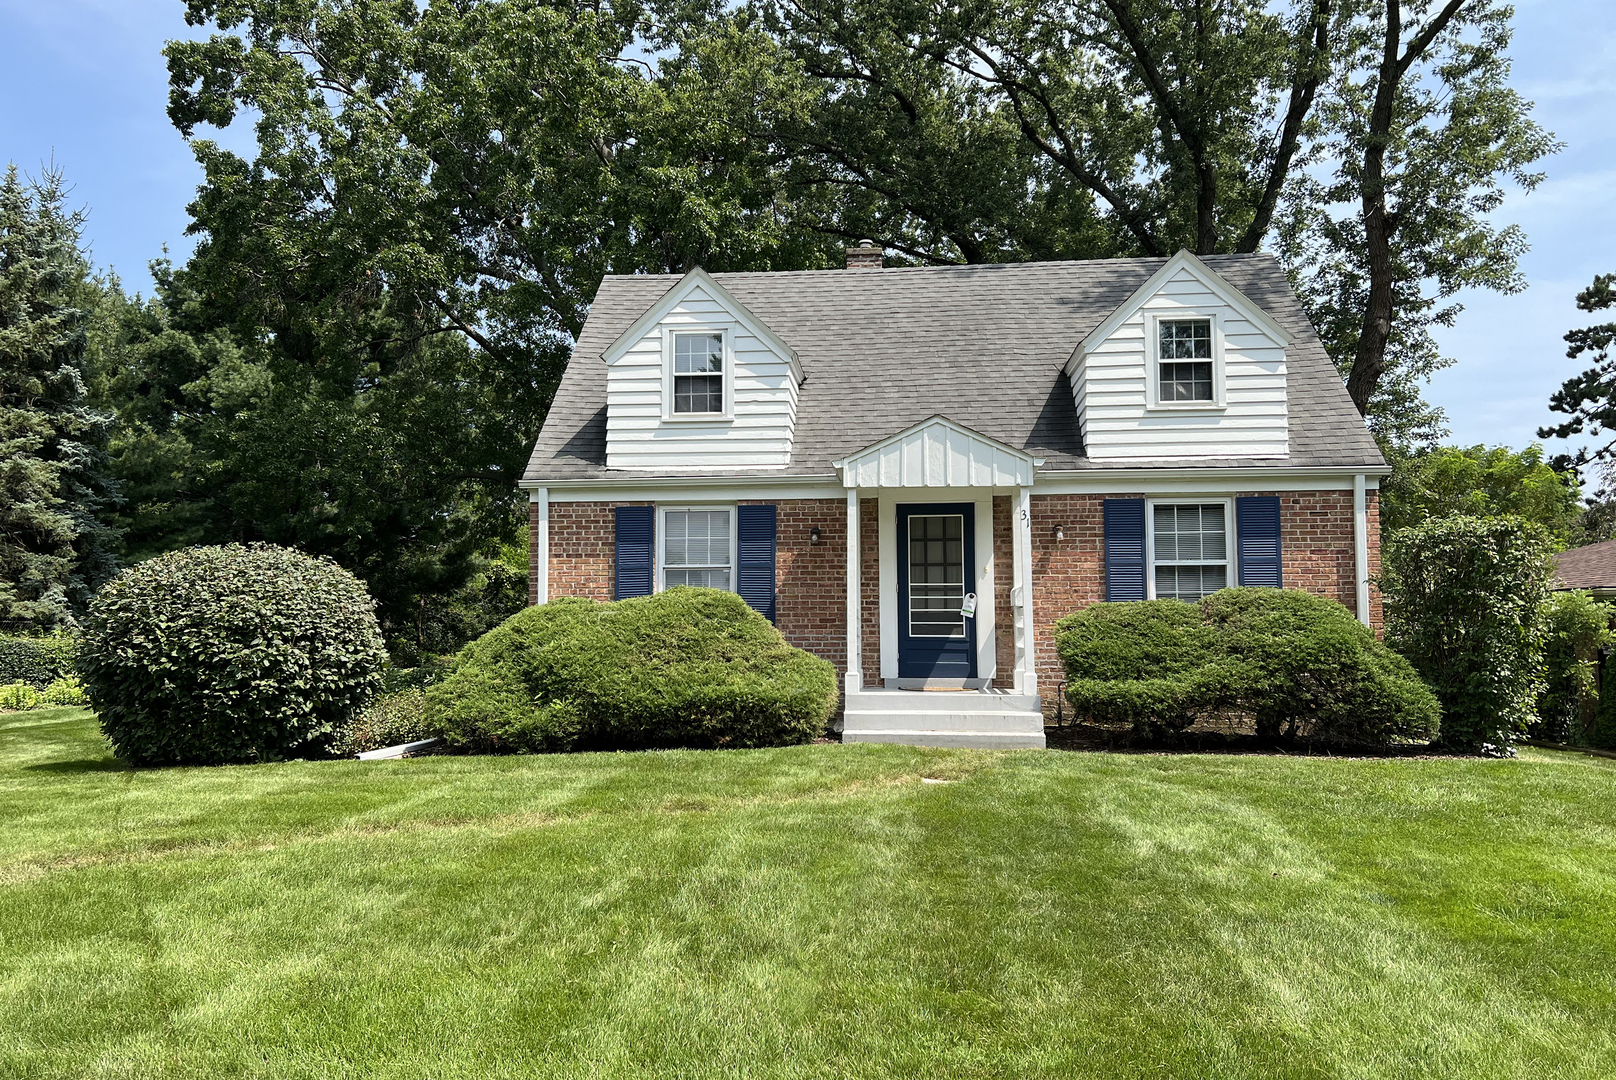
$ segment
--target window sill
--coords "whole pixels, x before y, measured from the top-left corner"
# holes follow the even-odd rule
[[[732,422],[734,418],[732,414],[717,414],[713,413],[695,414],[665,414],[662,418],[662,422],[679,424],[696,423],[727,423]]]
[[[1228,408],[1227,403],[1205,402],[1188,402],[1176,403],[1163,403],[1147,404],[1145,412],[1158,412],[1169,413],[1186,412],[1217,413],[1226,412]]]

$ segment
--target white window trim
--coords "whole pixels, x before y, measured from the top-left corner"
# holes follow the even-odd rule
[[[662,336],[662,365],[663,373],[662,418],[664,422],[681,423],[711,423],[732,420],[734,415],[734,393],[735,371],[732,328],[724,324],[693,323],[664,326]],[[723,354],[723,366],[722,379],[724,408],[722,413],[674,413],[675,359],[674,340],[677,335],[717,335],[721,339]]]
[[[1149,312],[1145,317],[1147,368],[1147,409],[1174,412],[1219,411],[1227,409],[1225,363],[1225,344],[1221,319],[1218,314],[1192,311],[1175,312]],[[1166,322],[1197,321],[1204,320],[1211,322],[1211,360],[1213,367],[1213,387],[1214,397],[1212,401],[1166,402],[1159,400],[1160,366],[1163,360],[1160,354],[1160,323]]]
[[[1154,532],[1154,511],[1157,506],[1189,505],[1194,506],[1221,504],[1225,510],[1225,557],[1222,561],[1226,568],[1226,586],[1238,584],[1236,567],[1237,529],[1234,500],[1227,497],[1204,497],[1178,497],[1146,500],[1146,593],[1149,600],[1157,599],[1155,581],[1156,558]],[[1193,563],[1174,563],[1168,565],[1216,565],[1219,560],[1199,560]]]
[[[655,562],[653,578],[653,591],[659,593],[666,589],[665,578],[666,563],[665,544],[667,533],[666,516],[668,512],[703,511],[725,510],[729,512],[730,531],[729,540],[729,587],[727,591],[738,592],[738,520],[737,503],[692,503],[688,504],[656,504],[656,519]]]

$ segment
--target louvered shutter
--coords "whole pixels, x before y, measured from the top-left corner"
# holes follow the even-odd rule
[[[1111,601],[1133,601],[1146,599],[1145,530],[1145,501],[1141,499],[1106,499],[1104,504],[1106,600]]]
[[[655,508],[651,506],[621,506],[616,508],[615,535],[615,599],[650,595],[653,590],[654,543],[654,520]]]
[[[1252,496],[1237,498],[1236,505],[1238,549],[1238,579],[1241,586],[1282,587],[1280,501],[1279,496]]]
[[[776,584],[777,508],[772,505],[742,505],[737,507],[737,591],[746,603],[773,622],[776,616]]]

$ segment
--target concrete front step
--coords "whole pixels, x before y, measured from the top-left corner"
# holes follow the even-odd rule
[[[989,691],[950,692],[875,690],[848,694],[841,726],[843,742],[882,742],[930,746],[970,746],[1000,748],[1044,747],[1044,723],[1038,696]]]
[[[843,713],[843,731],[902,729],[1027,732],[1042,731],[1044,726],[1042,714],[1028,710],[1007,710],[995,712],[958,712],[940,709],[930,712],[890,711],[861,708]]]
[[[992,749],[1004,749],[1045,748],[1045,737],[1041,727],[1036,734],[1030,732],[896,729],[853,731],[843,731],[843,743],[881,743],[936,747],[970,747]]]

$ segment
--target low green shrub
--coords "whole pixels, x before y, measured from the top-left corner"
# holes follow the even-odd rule
[[[1436,698],[1407,661],[1383,643],[1341,603],[1299,590],[1231,587],[1206,597],[1199,606],[1222,650],[1223,691],[1231,705],[1254,720],[1257,735],[1266,740],[1297,739],[1354,745],[1377,745],[1398,741],[1434,739],[1440,728],[1440,709]]]
[[[1544,649],[1544,689],[1536,701],[1536,719],[1527,730],[1533,737],[1555,742],[1581,741],[1585,703],[1592,704],[1595,698],[1595,671],[1600,650],[1609,646],[1614,636],[1611,630],[1612,606],[1584,592],[1566,591],[1553,593],[1546,604],[1544,615],[1547,626]]]
[[[23,682],[41,691],[55,681],[74,672],[79,648],[79,637],[75,634],[58,632],[43,636],[0,635],[0,683]]]
[[[437,736],[437,729],[428,717],[424,687],[410,687],[382,696],[350,720],[336,735],[331,746],[332,755],[350,758],[359,753],[431,738]]]
[[[1226,703],[1222,691],[1223,673],[1216,663],[1217,641],[1197,606],[1177,599],[1097,604],[1059,621],[1056,630],[1057,650],[1067,677],[1067,697],[1079,714],[1106,724],[1129,724],[1140,737],[1154,739],[1179,732],[1222,711]]]
[[[43,704],[54,706],[84,706],[88,704],[88,697],[81,681],[78,677],[70,675],[53,681],[41,694]]]
[[[591,748],[750,747],[802,743],[822,734],[838,700],[833,666],[787,644],[776,629],[732,592],[680,587],[651,596],[607,603],[565,597],[522,611],[460,652],[451,675],[426,690],[427,706],[435,724],[453,748],[479,752],[536,752]]]
[[[1068,680],[1067,695],[1078,714],[1102,723],[1130,725],[1137,736],[1153,740],[1181,732],[1196,722],[1221,717],[1250,717],[1262,739],[1376,746],[1400,740],[1430,740],[1438,730],[1439,711],[1436,700],[1408,663],[1380,642],[1339,603],[1296,590],[1228,588],[1195,604],[1175,600],[1097,604],[1057,623],[1057,648]]]
[[[43,700],[40,692],[25,682],[15,682],[0,686],[0,712],[26,711],[39,707]]]
[[[1442,742],[1452,748],[1475,753],[1490,745],[1506,750],[1535,718],[1535,707],[1545,688],[1543,652],[1547,628],[1546,606],[1553,575],[1551,537],[1543,527],[1518,517],[1479,518],[1450,515],[1392,533],[1385,547],[1381,585],[1387,607],[1387,640],[1406,657],[1436,693],[1443,709]]]
[[[269,544],[190,548],[165,554],[124,570],[98,593],[89,610],[81,663],[88,696],[117,755],[136,764],[209,764],[259,761],[322,753],[336,733],[376,695],[386,657],[371,598],[360,581],[331,561]]]

